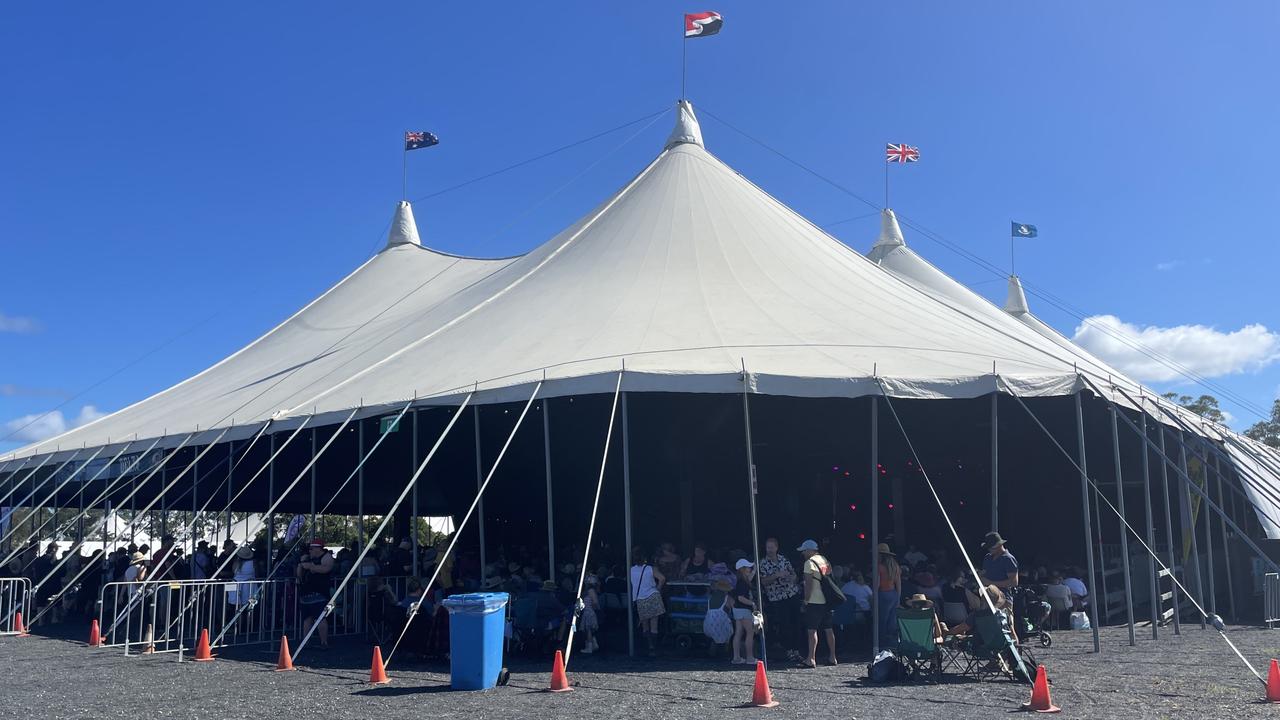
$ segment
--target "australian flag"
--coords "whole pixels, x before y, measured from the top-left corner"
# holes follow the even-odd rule
[[[433,146],[439,143],[438,137],[429,132],[423,131],[407,131],[405,134],[405,151],[414,150]]]
[[[1012,237],[1031,238],[1037,237],[1037,229],[1035,225],[1024,224],[1016,222],[1012,222]]]

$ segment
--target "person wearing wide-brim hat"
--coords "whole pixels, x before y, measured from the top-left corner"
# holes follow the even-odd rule
[[[881,646],[891,645],[896,641],[898,632],[897,609],[901,598],[902,584],[902,571],[895,554],[887,544],[881,542],[877,548],[878,557],[876,589],[877,593],[879,633]]]
[[[126,582],[140,582],[145,580],[147,575],[146,554],[140,551],[135,551],[129,557],[129,563],[123,574],[123,580]],[[136,589],[130,592],[136,592]]]
[[[1005,540],[997,531],[991,531],[984,536],[983,547],[987,552],[982,563],[982,572],[983,584],[991,584],[1003,590],[1019,586],[1019,570],[1016,558],[1005,547]]]
[[[937,615],[934,602],[922,593],[917,593],[909,598],[906,602],[906,606],[913,610],[923,610],[932,612],[933,624],[933,634],[935,641],[940,642],[944,636],[943,631],[943,627]]]

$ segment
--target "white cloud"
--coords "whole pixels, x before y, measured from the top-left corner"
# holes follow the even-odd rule
[[[25,317],[7,315],[0,311],[0,332],[6,332],[23,334],[36,332],[39,328],[39,324],[34,319]]]
[[[1182,265],[1183,261],[1178,260],[1159,261],[1154,267],[1158,271],[1164,272],[1172,270]]]
[[[1111,314],[1088,317],[1076,328],[1073,340],[1126,373],[1142,381],[1163,382],[1185,379],[1180,372],[1141,352],[1143,348],[1170,359],[1197,374],[1209,378],[1249,371],[1255,371],[1280,360],[1280,333],[1271,332],[1264,325],[1252,324],[1233,331],[1224,332],[1202,325],[1182,325],[1170,327],[1147,326],[1141,327],[1123,321]],[[1139,346],[1135,348],[1119,339],[1116,334]]]
[[[85,405],[74,418],[68,420],[59,409],[44,413],[27,415],[6,422],[3,426],[3,435],[13,434],[7,440],[30,443],[42,441],[93,421],[108,414],[100,411],[94,405]]]

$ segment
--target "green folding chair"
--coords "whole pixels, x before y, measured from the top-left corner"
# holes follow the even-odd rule
[[[896,657],[906,669],[908,680],[936,680],[941,676],[942,666],[942,654],[935,635],[935,612],[930,609],[899,609],[897,613],[899,632],[899,640],[894,650]]]
[[[1035,662],[1028,652],[1014,643],[1008,631],[1007,619],[1003,612],[998,612],[994,615],[981,613],[975,617],[973,633],[963,648],[968,657],[968,661],[965,673],[979,680],[1004,676],[1014,680],[1030,682],[1025,662]]]

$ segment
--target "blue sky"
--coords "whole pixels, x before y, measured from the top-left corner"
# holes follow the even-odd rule
[[[0,258],[0,426],[57,407],[60,412],[24,432],[51,430],[124,406],[197,372],[252,340],[349,272],[379,246],[401,186],[401,132],[410,127],[435,131],[442,145],[409,156],[412,199],[668,108],[679,95],[682,12],[713,9],[726,17],[721,35],[689,43],[689,97],[710,112],[876,203],[882,198],[883,144],[891,140],[921,147],[922,162],[894,170],[893,205],[904,216],[998,266],[1007,268],[1009,219],[1038,224],[1041,238],[1021,244],[1017,267],[1027,284],[1064,299],[1082,313],[1125,328],[1256,405],[1268,407],[1280,388],[1274,211],[1280,201],[1280,95],[1274,89],[1280,5],[1265,1],[1232,3],[814,2],[799,6],[729,0],[704,6],[655,0],[643,3],[560,2],[478,6],[473,3],[320,3],[7,5],[0,13]],[[415,209],[426,245],[471,255],[510,255],[545,240],[613,191],[657,153],[672,121],[669,113],[641,132],[643,122],[484,182],[420,202]],[[703,114],[707,147],[749,178],[861,251],[874,240],[878,222],[869,209]],[[908,227],[907,242],[943,269],[986,295],[1003,300],[1003,280]],[[1087,327],[1081,339],[1162,389],[1200,390],[1113,348]],[[1071,337],[1081,321],[1032,293],[1033,310]],[[1238,428],[1257,419],[1247,407],[1226,402]]]

